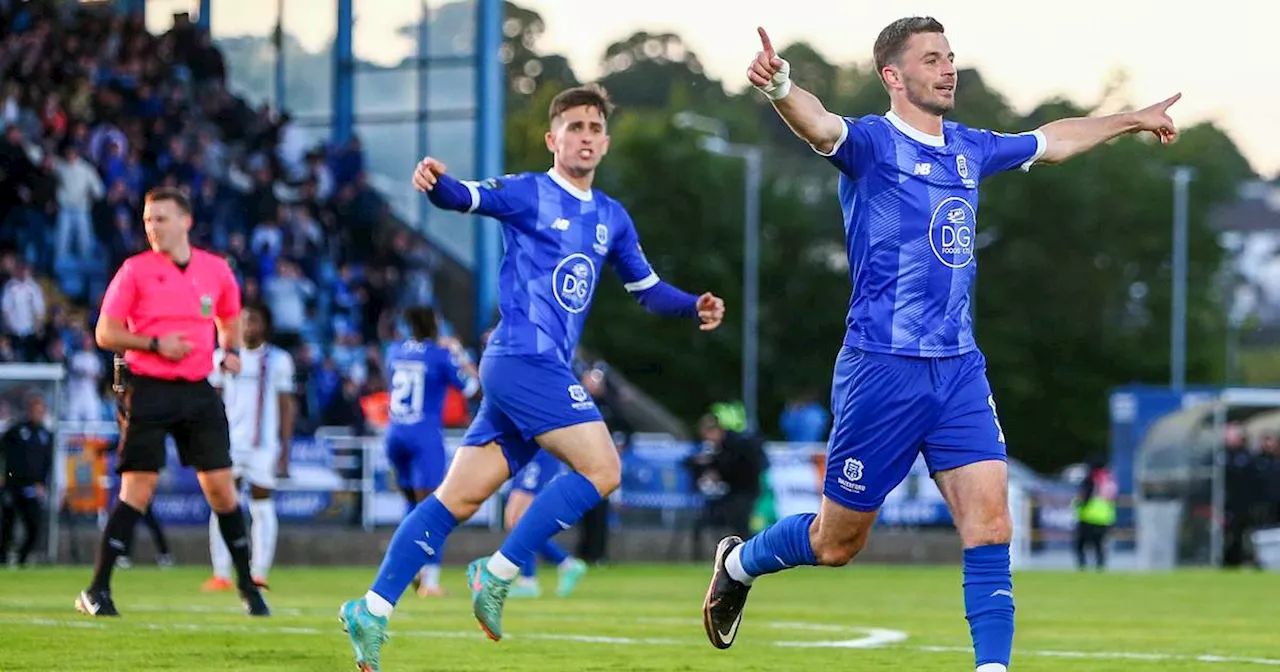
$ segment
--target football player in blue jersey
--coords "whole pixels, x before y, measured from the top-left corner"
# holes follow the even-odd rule
[[[799,565],[844,566],[863,548],[885,496],[904,479],[921,451],[950,508],[963,544],[964,601],[979,672],[1004,672],[1009,664],[1014,630],[1014,609],[1009,549],[1011,529],[1007,500],[1006,448],[982,355],[974,343],[968,296],[974,273],[979,181],[999,172],[1040,163],[1058,163],[1125,133],[1152,132],[1163,144],[1173,140],[1178,132],[1167,111],[1178,95],[1141,110],[1103,117],[1063,119],[1029,132],[1010,135],[969,128],[943,118],[954,107],[957,73],[943,26],[932,18],[912,17],[896,21],[881,32],[873,48],[876,70],[891,99],[889,112],[850,119],[828,112],[817,98],[790,81],[788,63],[776,55],[763,28],[758,31],[763,47],[747,69],[748,80],[768,98],[792,131],[837,168],[852,285],[846,335],[834,367],[831,407],[834,413],[820,512],[788,517],[746,541],[732,535],[720,541],[704,606],[704,630],[714,646],[727,649],[735,639],[753,579]]]
[[[392,539],[376,578],[365,597],[343,604],[340,614],[361,668],[377,670],[389,615],[420,565],[450,533],[542,448],[571,468],[540,492],[498,551],[468,566],[474,616],[488,636],[495,641],[502,637],[501,616],[506,597],[519,570],[554,534],[571,526],[620,484],[620,461],[611,436],[592,398],[573,374],[570,364],[605,263],[611,265],[635,299],[650,312],[689,320],[705,331],[718,327],[724,315],[724,301],[709,293],[694,297],[660,280],[642,252],[637,231],[623,205],[592,186],[596,168],[609,150],[607,123],[613,106],[602,89],[590,85],[563,91],[551,103],[546,144],[554,159],[550,170],[466,183],[447,174],[442,161],[424,157],[415,171],[413,182],[437,207],[493,217],[501,223],[505,246],[499,279],[500,322],[493,331],[478,367],[485,396],[441,486],[404,520]]]
[[[458,345],[452,350],[437,342],[438,326],[434,310],[429,305],[408,308],[403,315],[411,333],[411,338],[391,345],[386,358],[386,373],[390,388],[389,401],[389,425],[385,435],[387,456],[395,471],[398,487],[405,498],[408,512],[432,493],[443,480],[446,464],[442,415],[446,391],[450,386],[471,397],[479,390],[478,374]],[[418,578],[417,594],[422,597],[444,595],[438,581],[444,548],[439,544],[425,559]]]

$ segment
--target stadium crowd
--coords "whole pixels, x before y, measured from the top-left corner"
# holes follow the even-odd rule
[[[277,343],[293,352],[299,373],[300,433],[320,425],[363,425],[370,400],[382,392],[380,343],[391,338],[397,307],[434,301],[432,276],[439,259],[427,243],[390,223],[387,202],[367,184],[359,139],[337,146],[309,143],[307,131],[284,113],[250,105],[227,90],[223,59],[208,33],[180,17],[171,31],[157,37],[148,33],[141,18],[117,15],[108,7],[31,2],[0,4],[0,287],[0,361],[65,363],[70,371],[62,413],[64,420],[110,419],[110,360],[93,345],[92,328],[107,281],[125,258],[148,247],[141,221],[141,196],[157,185],[178,186],[190,195],[194,211],[196,245],[227,255],[241,282],[246,300],[262,300],[274,313]]]

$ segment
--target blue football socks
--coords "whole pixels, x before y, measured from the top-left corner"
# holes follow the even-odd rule
[[[1014,603],[1011,574],[1010,552],[1008,544],[998,544],[965,549],[963,557],[963,583],[966,618],[969,622],[977,666],[993,664],[1007,667],[1010,663],[1014,631]]]
[[[741,583],[750,584],[755,577],[773,573],[792,567],[806,565],[816,565],[817,561],[811,543],[809,533],[812,523],[817,517],[813,512],[786,517],[753,537],[730,553],[727,564],[730,575]]]
[[[456,519],[433,494],[417,506],[401,523],[392,538],[370,591],[394,606],[423,565],[439,564],[446,539],[457,524]]]
[[[540,549],[539,553],[544,560],[553,565],[558,566],[569,558],[569,553],[562,547],[552,539],[548,539]]]
[[[492,557],[487,568],[500,579],[512,580],[518,572],[518,568],[533,560],[535,554],[557,533],[572,526],[588,511],[599,503],[602,497],[590,481],[577,472],[569,472],[553,480],[535,499],[511,532],[497,554]]]

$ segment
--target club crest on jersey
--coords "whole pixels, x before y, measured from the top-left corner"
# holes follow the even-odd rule
[[[563,258],[556,266],[551,277],[553,294],[558,304],[569,313],[578,314],[586,310],[590,303],[597,277],[594,262],[586,254],[576,253]]]
[[[596,243],[593,247],[598,254],[605,255],[608,251],[608,246],[609,232],[607,226],[601,222],[596,225],[595,234]]]
[[[200,313],[202,317],[211,317],[213,313],[213,300],[211,296],[206,294],[200,296]]]
[[[929,235],[931,248],[936,258],[946,266],[957,269],[966,267],[974,261],[976,230],[976,211],[965,199],[953,196],[943,200],[934,210],[929,227]]]
[[[957,172],[961,178],[969,178],[966,155],[961,154],[956,157]]]

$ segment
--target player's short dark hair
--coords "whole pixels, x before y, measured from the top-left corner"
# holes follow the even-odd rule
[[[915,34],[926,33],[946,33],[943,25],[932,17],[917,17],[903,18],[895,21],[881,31],[875,43],[873,51],[877,76],[891,63],[897,63],[901,56],[909,39]]]
[[[438,333],[438,325],[435,310],[429,306],[417,306],[406,309],[404,316],[408,324],[414,340],[420,341],[434,340]]]
[[[167,201],[173,203],[187,215],[193,214],[190,202],[185,193],[178,188],[161,186],[154,188],[146,193],[144,201],[148,203],[163,202]]]
[[[266,336],[269,338],[273,331],[274,325],[274,317],[268,305],[264,302],[256,300],[244,302],[241,310],[255,312],[264,322]]]
[[[550,103],[549,112],[549,122],[554,122],[556,118],[568,110],[576,107],[585,106],[598,109],[606,122],[615,108],[606,90],[598,84],[590,83],[585,85],[567,89],[556,95]]]

